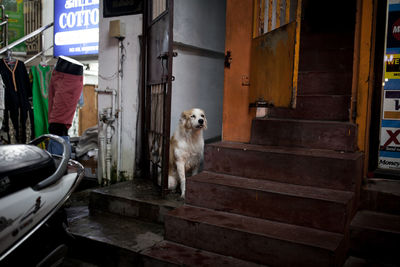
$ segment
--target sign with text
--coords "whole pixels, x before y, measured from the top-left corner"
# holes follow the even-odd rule
[[[400,54],[393,54],[391,55],[387,55],[385,58],[385,78],[388,79],[400,79]]]
[[[54,56],[75,56],[93,54],[98,54],[99,30],[99,0],[54,0]]]
[[[384,91],[383,112],[383,119],[390,120],[400,120],[400,90],[386,90]]]

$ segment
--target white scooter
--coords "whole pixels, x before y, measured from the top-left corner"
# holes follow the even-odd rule
[[[57,243],[55,248],[46,246],[56,239],[54,232],[42,230],[45,226],[50,229],[59,227],[61,225],[52,226],[50,222],[55,218],[63,205],[81,181],[84,175],[84,169],[81,164],[70,159],[70,149],[64,139],[58,136],[48,134],[39,137],[28,144],[6,145],[0,146],[0,265],[19,264],[28,262],[30,266],[49,266],[58,260],[56,255],[65,255],[66,247],[62,244]],[[64,150],[62,156],[52,155],[45,150],[37,146],[47,139],[51,139],[61,144]],[[62,224],[58,220],[57,224]],[[29,239],[37,239],[32,241]]]

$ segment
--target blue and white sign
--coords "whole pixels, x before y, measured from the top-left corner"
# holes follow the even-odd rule
[[[99,31],[99,0],[54,0],[54,56],[76,56],[81,55],[96,54],[98,53]]]

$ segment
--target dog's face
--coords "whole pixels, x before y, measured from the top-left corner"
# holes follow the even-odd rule
[[[207,129],[207,120],[204,111],[201,109],[195,108],[193,109],[187,110],[183,112],[182,112],[180,120],[181,125],[188,129]]]

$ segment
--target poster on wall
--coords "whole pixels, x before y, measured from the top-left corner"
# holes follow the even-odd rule
[[[383,87],[381,120],[380,139],[378,167],[385,169],[396,169],[400,170],[400,4],[390,4],[389,6],[387,35],[385,63],[385,82]]]
[[[54,56],[75,56],[95,54],[98,54],[99,30],[99,0],[87,0],[83,1],[69,0],[58,0],[54,2]]]
[[[9,16],[8,35],[8,42],[9,44],[21,38],[25,35],[24,26],[24,5],[23,0],[1,0],[0,4],[4,5],[5,9],[5,13]],[[25,43],[22,43],[13,48],[13,51],[22,52],[26,52],[26,47]]]

